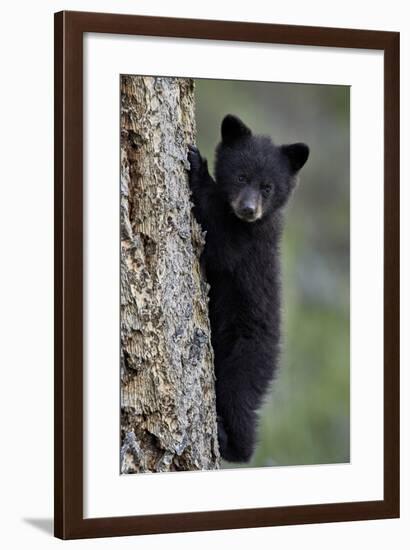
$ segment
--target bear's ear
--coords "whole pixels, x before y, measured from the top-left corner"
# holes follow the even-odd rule
[[[293,174],[297,173],[303,166],[306,162],[309,156],[309,148],[306,144],[302,143],[296,143],[289,145],[283,145],[281,148],[282,152],[287,158],[289,162],[291,170]]]
[[[231,144],[242,137],[251,136],[251,131],[238,117],[229,114],[225,116],[222,122],[221,129],[222,139],[223,143],[227,144]]]

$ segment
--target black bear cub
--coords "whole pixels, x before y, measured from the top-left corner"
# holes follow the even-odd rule
[[[303,143],[275,146],[269,137],[253,135],[250,129],[238,118],[227,114],[222,123],[222,140],[216,148],[215,182],[209,174],[206,161],[195,147],[189,147],[190,181],[196,218],[206,232],[206,243],[201,259],[210,288],[209,305],[212,343],[215,357],[216,395],[219,446],[222,458],[234,462],[249,462],[255,447],[257,413],[275,373],[280,345],[280,299],[279,242],[282,230],[282,210],[295,186],[297,174],[308,158],[309,148]]]

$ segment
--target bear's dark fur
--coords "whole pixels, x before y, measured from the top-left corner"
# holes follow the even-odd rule
[[[235,116],[227,115],[222,122],[222,141],[216,148],[215,182],[209,174],[206,162],[195,147],[189,147],[190,181],[196,218],[206,232],[206,243],[201,259],[210,286],[209,305],[212,343],[215,355],[216,395],[220,454],[228,461],[239,462],[249,461],[255,447],[257,412],[276,370],[280,341],[280,299],[279,242],[282,230],[282,210],[295,185],[297,173],[307,160],[310,151],[304,143],[276,147],[268,137],[256,136]]]

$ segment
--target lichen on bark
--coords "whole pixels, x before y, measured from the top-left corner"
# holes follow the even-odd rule
[[[187,176],[187,145],[195,142],[194,84],[193,79],[181,78],[127,76],[121,76],[121,467],[121,473],[208,469],[219,468],[215,404],[213,360],[207,302],[207,286],[200,269],[199,258],[204,243],[201,231],[192,214]]]

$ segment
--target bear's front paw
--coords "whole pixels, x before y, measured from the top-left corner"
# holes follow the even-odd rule
[[[188,160],[190,164],[190,168],[192,173],[197,172],[197,173],[201,170],[202,164],[202,158],[200,153],[197,147],[193,145],[189,145],[188,148]]]
[[[202,178],[206,175],[207,171],[207,160],[203,159],[197,147],[193,145],[188,145],[188,160],[190,164],[190,173],[189,175],[191,183],[199,183]]]

